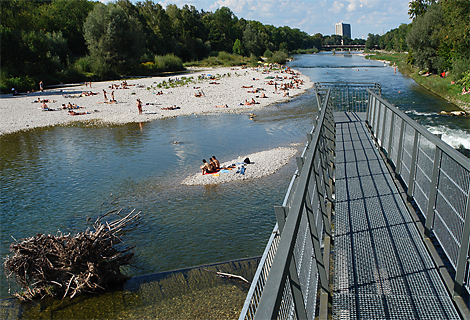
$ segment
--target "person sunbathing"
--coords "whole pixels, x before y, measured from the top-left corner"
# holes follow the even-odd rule
[[[216,105],[215,108],[228,108],[228,105],[226,104],[224,105]]]
[[[260,97],[261,98],[267,98],[267,97],[264,92],[263,92]]]
[[[35,103],[44,103],[42,102],[49,103],[53,103],[57,102],[57,100],[53,100],[45,99],[41,100],[38,96],[38,99],[32,102]]]
[[[51,111],[53,110],[49,108],[45,102],[46,101],[43,101],[41,106],[42,110],[47,111]]]
[[[161,110],[176,110],[181,108],[179,106],[178,108],[175,104],[174,106],[166,107],[162,107]]]
[[[204,94],[200,91],[199,91],[193,95],[196,97],[202,97],[203,95]]]
[[[68,114],[73,116],[80,115],[91,114],[87,111],[83,112],[78,112],[71,110],[70,111],[69,109]]]
[[[247,86],[243,85],[245,86],[240,87],[243,88],[253,88],[253,85]]]
[[[208,83],[211,84],[216,84],[217,85],[221,83],[218,83],[215,81]]]

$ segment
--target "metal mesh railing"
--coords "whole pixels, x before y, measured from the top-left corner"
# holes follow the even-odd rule
[[[323,290],[328,290],[327,271],[318,267],[326,265],[324,259],[329,259],[329,251],[323,259],[322,246],[325,232],[330,232],[330,218],[327,213],[325,205],[326,200],[331,201],[331,190],[325,190],[330,187],[332,155],[334,148],[334,126],[331,105],[328,97],[331,90],[321,90],[317,88],[317,101],[321,109],[313,130],[308,135],[308,143],[301,156],[297,158],[298,167],[290,184],[282,206],[274,207],[278,223],[269,241],[259,265],[239,319],[263,319],[267,318],[288,319],[304,318],[309,319],[314,319],[316,310],[319,279],[321,280]]]
[[[457,293],[463,288],[470,292],[469,280],[470,276],[469,254],[470,246],[470,160],[461,154],[412,120],[405,114],[383,99],[372,90],[369,90],[371,107],[367,115],[367,120],[372,132],[378,143],[386,152],[388,159],[395,167],[396,172],[401,178],[407,189],[407,195],[415,200],[424,220],[427,234],[434,234],[455,271],[454,282],[454,289]],[[390,136],[390,144],[383,136]]]
[[[376,83],[355,83],[349,82],[345,83],[337,82],[322,82],[316,84],[318,90],[327,89],[331,89],[330,97],[331,102],[335,107],[335,111],[362,112],[366,112],[369,102],[369,94],[366,89],[372,90],[380,95],[381,91],[380,85]]]

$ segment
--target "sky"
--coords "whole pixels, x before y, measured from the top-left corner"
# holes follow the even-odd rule
[[[249,20],[255,20],[265,24],[276,26],[288,26],[292,28],[297,28],[310,34],[320,33],[324,35],[330,35],[335,33],[335,23],[343,22],[351,25],[352,38],[366,38],[369,33],[378,34],[383,34],[392,29],[398,28],[403,23],[407,24],[411,22],[408,15],[408,0],[280,0],[195,0],[191,1],[177,0],[154,1],[160,3],[165,9],[168,4],[176,4],[180,9],[184,4],[192,5],[198,10],[214,12],[219,8],[224,6],[230,8],[237,17]],[[135,4],[139,0],[130,0]],[[112,0],[101,0],[106,3]]]

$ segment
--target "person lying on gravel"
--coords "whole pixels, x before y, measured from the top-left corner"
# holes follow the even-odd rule
[[[80,115],[90,114],[91,113],[87,111],[83,112],[78,112],[71,110],[70,111],[69,109],[68,114],[73,116]]]
[[[162,107],[161,110],[176,110],[181,108],[179,106],[178,108],[175,104],[174,106],[166,107]]]

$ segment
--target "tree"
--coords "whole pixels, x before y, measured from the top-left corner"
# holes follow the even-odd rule
[[[365,44],[365,48],[370,50],[371,49],[375,49],[377,46],[378,48],[380,36],[378,35],[373,34],[369,33]]]
[[[238,39],[237,38],[233,46],[233,53],[237,54],[242,55],[243,51],[243,48],[240,40]]]
[[[408,34],[407,39],[408,45],[412,51],[415,61],[419,68],[424,69],[428,69],[432,72],[435,72],[443,68],[443,59],[438,56],[438,50],[440,43],[439,33],[442,28],[444,28],[444,21],[441,7],[439,4],[435,4],[428,9],[424,15],[416,17]]]
[[[409,9],[408,13],[410,17],[414,20],[417,17],[421,16],[425,14],[429,6],[435,3],[437,1],[433,0],[411,0],[409,4]]]
[[[87,17],[84,29],[86,42],[91,55],[96,62],[96,66],[95,71],[99,74],[103,75],[108,69],[120,73],[130,69],[136,64],[142,52],[144,41],[144,35],[142,31],[142,26],[136,17],[127,15],[120,5],[111,3],[107,5],[97,4]]]

